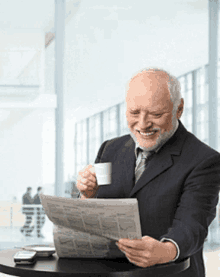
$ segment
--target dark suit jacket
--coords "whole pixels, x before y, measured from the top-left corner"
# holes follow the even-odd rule
[[[26,192],[22,197],[22,203],[28,205],[29,205],[33,204],[33,200],[30,194],[31,193]]]
[[[96,159],[94,163],[105,162],[112,162],[112,184],[108,186],[100,186],[98,191],[97,198],[137,198],[139,207],[142,236],[147,235],[159,240],[163,237],[173,239],[178,245],[180,249],[180,255],[178,260],[191,256],[191,266],[186,271],[173,276],[201,277],[205,276],[204,269],[204,264],[202,254],[204,241],[207,235],[209,225],[215,216],[219,190],[220,186],[220,154],[203,143],[185,129],[179,120],[179,127],[175,133],[161,148],[154,156],[149,163],[146,169],[136,184],[134,184],[135,152],[134,154],[135,144],[132,138],[128,135],[117,138],[104,142],[101,146]]]
[[[22,204],[25,205],[29,205],[33,204],[33,200],[30,194],[31,193],[26,192],[22,197]],[[33,216],[33,208],[27,207],[29,208],[23,207],[22,208],[22,213],[23,213],[29,216],[29,218],[32,214]]]
[[[36,194],[33,199],[33,204],[41,204],[40,198],[38,194]]]

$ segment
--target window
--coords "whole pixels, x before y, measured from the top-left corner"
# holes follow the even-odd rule
[[[99,148],[101,144],[101,118],[100,113],[89,118],[89,164],[93,164],[97,154]]]
[[[117,136],[117,127],[118,129],[117,122],[117,111],[116,106],[114,106],[103,112],[103,128],[104,132],[103,137],[104,135],[104,141],[115,137]]]

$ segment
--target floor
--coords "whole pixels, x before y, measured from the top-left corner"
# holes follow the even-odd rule
[[[215,277],[220,276],[220,248],[219,250],[211,252],[204,252],[204,257],[206,269],[206,276],[209,277]]]

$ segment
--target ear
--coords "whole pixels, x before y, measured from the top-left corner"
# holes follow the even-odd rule
[[[179,106],[178,107],[176,114],[177,119],[181,119],[180,118],[182,115],[184,107],[184,102],[183,98],[181,98],[181,102]]]

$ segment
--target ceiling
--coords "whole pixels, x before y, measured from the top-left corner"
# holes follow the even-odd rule
[[[71,70],[66,81],[66,109],[70,114],[74,111],[79,112],[77,118],[83,118],[95,113],[100,107],[104,109],[124,100],[124,84],[133,73],[147,64],[153,65],[160,64],[169,71],[174,73],[178,76],[188,71],[207,63],[208,59],[208,0],[127,0],[113,0],[109,1],[97,0],[66,0],[66,34],[72,34],[66,40],[68,54],[66,63],[70,63]],[[16,32],[21,29],[31,33],[35,29],[46,33],[54,31],[54,15],[55,9],[54,0],[10,0],[2,1],[0,3],[0,32]],[[117,50],[118,56],[114,59]],[[89,92],[94,91],[95,95]],[[138,50],[138,55],[134,52]],[[72,92],[77,90],[77,94]]]
[[[66,27],[66,34],[72,34],[66,40],[68,54],[65,62],[68,69],[66,79],[65,95],[68,100],[64,103],[70,115],[76,114],[77,121],[103,110],[120,102],[124,101],[124,85],[133,74],[142,68],[148,66],[157,66],[165,69],[176,76],[179,76],[204,65],[208,62],[208,29],[209,25],[208,16],[208,0],[135,0],[113,0],[109,1],[97,0],[82,0],[79,10]]]
[[[22,70],[26,65],[32,61],[44,43],[44,33],[54,33],[54,26],[55,0],[18,0],[6,0],[8,1],[1,0],[0,3],[0,52],[0,85],[10,83],[17,85],[19,85],[19,81],[17,78]],[[0,109],[0,127],[1,131],[6,128],[8,128],[33,111],[30,109],[24,109],[20,110],[12,109]],[[81,0],[66,0],[66,25],[69,22],[79,8]],[[20,39],[21,41],[19,46],[18,42]]]
[[[1,17],[0,26],[0,30],[7,29],[40,29],[46,32],[50,31],[54,27],[55,0],[11,0],[0,0],[0,19]],[[78,8],[81,0],[66,0],[66,12],[67,16],[71,17],[74,13],[74,9]]]

